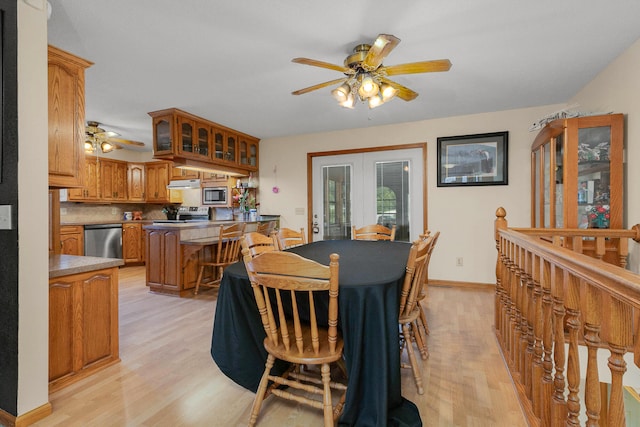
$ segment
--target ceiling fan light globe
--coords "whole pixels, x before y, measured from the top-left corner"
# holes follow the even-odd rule
[[[358,93],[364,98],[368,98],[373,96],[377,94],[379,90],[378,85],[374,81],[371,76],[367,74],[363,77]]]
[[[345,102],[348,98],[348,97],[351,92],[351,88],[346,82],[339,87],[335,89],[331,92],[335,99],[339,102]]]
[[[339,105],[346,108],[353,109],[355,105],[355,100],[352,94],[350,92],[346,100],[342,102],[339,103]]]
[[[113,150],[114,148],[114,146],[110,143],[106,141],[105,141],[101,143],[101,149],[103,153],[107,153]]]
[[[381,86],[380,90],[382,97],[382,98],[385,102],[395,97],[398,91],[390,85],[388,84],[383,83]]]
[[[385,102],[382,97],[380,93],[375,95],[368,98],[368,104],[370,109],[376,108],[377,107],[381,105]]]
[[[87,140],[86,142],[85,140],[84,146],[85,152],[92,152],[94,151],[94,147],[92,143],[92,142]]]

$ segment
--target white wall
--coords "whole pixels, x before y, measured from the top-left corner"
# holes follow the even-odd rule
[[[530,146],[536,134],[528,131],[529,126],[545,115],[561,109],[563,104],[540,107],[392,125],[337,132],[312,134],[262,140],[260,144],[260,212],[268,214],[281,213],[281,226],[292,228],[307,227],[307,188],[306,153],[313,152],[426,142],[428,147],[428,229],[442,231],[430,264],[430,277],[434,279],[486,283],[495,283],[495,265],[496,255],[493,227],[496,209],[502,205],[506,210],[509,223],[514,226],[530,227]],[[509,130],[509,185],[477,187],[436,187],[436,142],[438,137],[492,132]],[[463,257],[464,267],[455,267],[456,257]],[[270,190],[275,184],[281,189],[276,195]],[[304,208],[305,215],[296,215],[296,208]]]
[[[578,110],[595,111],[612,111],[625,114],[625,140],[626,154],[625,177],[625,196],[626,202],[625,209],[626,229],[640,222],[640,40],[638,40],[575,96],[570,100],[570,104],[579,104]],[[640,246],[633,242],[630,246],[629,268],[640,274]]]
[[[19,149],[18,175],[19,207],[18,223],[19,237],[19,326],[18,399],[17,404],[19,416],[48,402],[48,238],[48,175],[47,44],[47,21],[46,10],[39,10],[18,1],[18,129]]]

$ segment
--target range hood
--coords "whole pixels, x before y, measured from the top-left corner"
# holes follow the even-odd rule
[[[169,185],[167,185],[168,190],[169,189],[200,189],[200,180],[198,179],[193,179],[189,180],[176,180],[170,181]]]

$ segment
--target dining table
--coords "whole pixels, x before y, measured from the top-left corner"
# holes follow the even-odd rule
[[[343,411],[338,426],[387,427],[417,427],[423,425],[416,405],[401,395],[401,361],[398,318],[400,293],[404,278],[411,243],[394,241],[322,240],[291,248],[286,250],[328,265],[330,253],[339,254],[339,327],[344,340],[344,360],[347,376],[347,393]],[[224,271],[219,290],[214,319],[211,349],[212,358],[223,373],[240,386],[255,392],[263,373],[267,354],[262,342],[266,336],[256,304],[253,291],[244,264],[240,261],[227,267]],[[287,368],[285,363],[279,360],[273,369],[280,372]]]

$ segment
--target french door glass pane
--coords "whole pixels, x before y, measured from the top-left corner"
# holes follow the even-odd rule
[[[408,161],[394,161],[390,162],[376,162],[376,217],[378,223],[390,228],[396,224],[396,240],[405,241],[409,241],[409,220],[410,214],[409,179],[410,168]]]
[[[323,222],[324,226],[323,231],[324,240],[351,239],[351,165],[339,165],[337,166],[323,166],[323,199],[324,203]]]

